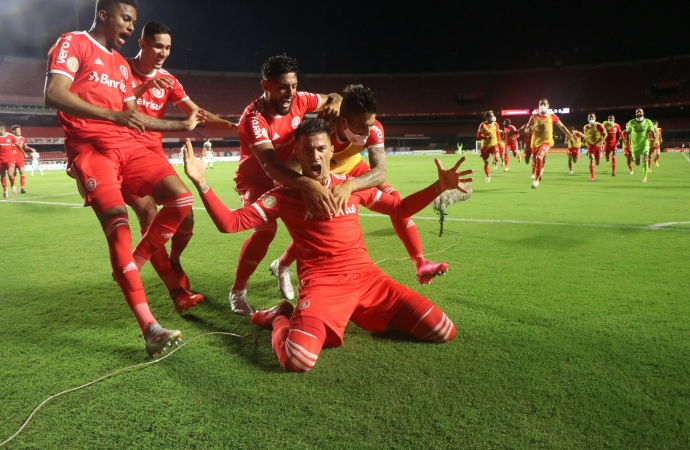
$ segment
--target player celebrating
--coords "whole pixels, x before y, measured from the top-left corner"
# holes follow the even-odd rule
[[[152,21],[143,26],[141,39],[139,40],[140,52],[135,58],[128,60],[131,69],[133,91],[137,99],[138,109],[142,114],[163,120],[168,102],[172,103],[186,115],[199,108],[189,97],[176,77],[162,68],[171,51],[171,29],[160,22]],[[174,303],[176,311],[180,313],[204,301],[203,295],[191,293],[189,280],[180,263],[180,257],[192,237],[194,222],[191,208],[171,240],[170,256],[164,247],[160,248],[151,258],[152,265],[164,283]],[[157,212],[156,202],[152,196],[139,197],[126,192],[124,198],[127,204],[131,206],[137,215],[142,235],[146,232]],[[143,135],[135,134],[140,144],[167,161],[162,145],[162,132],[146,131]],[[237,126],[206,111],[205,127],[231,130]]]
[[[583,130],[586,144],[588,149],[587,153],[589,157],[590,163],[589,167],[591,176],[590,181],[595,181],[595,164],[599,166],[602,151],[602,147],[607,136],[607,132],[603,125],[595,121],[597,116],[593,113],[588,113],[588,124],[584,126]]]
[[[568,147],[567,152],[568,156],[568,160],[569,174],[573,175],[573,163],[577,163],[579,157],[580,149],[582,145],[582,138],[584,135],[579,131],[575,129],[572,125],[570,128],[572,140],[565,137],[566,142]]]
[[[603,122],[603,127],[607,130],[604,149],[606,161],[611,160],[612,176],[615,176],[616,168],[616,153],[619,140],[623,139],[622,131],[619,125],[615,121],[615,115],[609,115],[607,121]]]
[[[25,143],[27,142],[26,138],[21,135],[21,127],[17,125],[12,126],[12,130],[16,138],[16,146],[19,151],[15,150],[14,152],[16,169],[18,169],[20,174],[20,181],[21,193],[26,193],[25,184],[26,186],[25,167],[25,159],[29,157],[26,151],[35,152],[35,149],[30,147]],[[13,190],[16,189],[13,184]]]
[[[10,178],[10,185],[12,186],[13,194],[17,194],[16,187],[14,187],[15,169],[15,161],[14,152],[16,148],[16,137],[12,134],[6,133],[6,125],[0,121],[0,175],[3,191],[3,197],[5,200],[9,199],[9,195],[8,190],[6,176]]]
[[[500,150],[498,145],[500,137],[499,130],[499,126],[496,122],[496,118],[493,111],[489,110],[484,113],[485,121],[480,124],[477,133],[477,139],[481,139],[480,155],[484,162],[484,169],[486,176],[486,182],[490,182],[489,156],[493,155],[493,160],[494,170],[497,170],[497,164],[500,158]]]
[[[518,164],[521,160],[520,154],[518,151],[518,139],[520,134],[515,126],[513,126],[510,119],[505,119],[503,123],[503,133],[505,137],[505,147],[504,164],[505,166],[504,171],[509,171],[509,152],[512,152],[513,156],[517,158]]]
[[[353,192],[373,187],[400,199],[399,193],[385,181],[386,175],[384,136],[384,128],[376,118],[376,98],[371,90],[361,85],[349,85],[342,92],[342,102],[339,115],[332,124],[330,140],[333,144],[333,154],[330,171],[339,175],[348,176],[349,180],[333,187],[332,191],[337,204],[345,204]],[[420,237],[416,226],[410,217],[404,218],[391,217],[391,221],[396,234],[403,243],[414,265],[418,283],[429,284],[434,277],[445,273],[448,268],[448,263],[438,263],[427,261],[424,257]],[[291,245],[282,256],[271,264],[271,271],[279,280],[279,288],[285,298],[293,299],[293,290],[291,284],[286,289],[286,283],[290,283],[289,276],[284,281],[285,271],[297,257],[297,250]],[[371,167],[362,159],[361,154],[366,147],[368,151],[368,156]]]
[[[643,161],[643,177],[642,182],[647,183],[647,178],[650,140],[653,140],[655,135],[653,124],[649,119],[644,118],[644,112],[642,108],[638,108],[635,113],[635,119],[630,120],[627,124],[626,130],[631,151],[635,160],[635,163],[638,167]]]
[[[39,162],[40,154],[34,149],[32,149],[31,152],[30,156],[32,161],[31,162],[31,173],[33,178],[35,170],[39,170],[42,177],[44,174],[42,169],[40,166]]]
[[[658,121],[654,120],[653,123],[655,133],[654,134],[654,138],[650,140],[650,152],[648,160],[648,171],[651,172],[652,170],[652,153],[654,156],[654,162],[657,168],[659,167],[658,161],[661,153],[660,146],[662,142],[662,129],[658,125]]]
[[[131,86],[132,80],[127,62],[117,51],[133,33],[137,14],[137,0],[97,0],[94,23],[89,32],[72,32],[62,35],[49,52],[45,94],[46,106],[58,109],[57,114],[65,133],[65,144],[70,174],[75,178],[86,205],[92,208],[102,226],[108,245],[113,273],[144,336],[146,352],[154,356],[181,338],[181,331],[161,328],[149,308],[139,274],[141,267],[173,235],[192,206],[193,196],[163,157],[154,154],[138,143],[127,128],[139,131],[190,131],[203,119],[203,113],[193,112],[183,122],[159,120],[139,113]],[[163,206],[151,223],[147,232],[132,253],[132,241],[126,207],[121,192],[121,188],[138,196],[153,195],[156,201]]]
[[[549,151],[554,144],[553,129],[555,123],[568,139],[572,140],[573,138],[569,131],[556,115],[549,112],[549,104],[548,99],[544,98],[539,101],[539,107],[538,114],[533,114],[530,119],[526,127],[532,134],[531,143],[531,152],[534,157],[534,180],[531,187],[535,189],[539,186],[544,167],[545,159]]]
[[[265,93],[245,109],[239,124],[240,160],[235,179],[237,191],[244,205],[253,204],[262,194],[274,188],[274,181],[287,187],[305,192],[310,211],[315,215],[334,214],[338,211],[331,191],[316,181],[289,168],[284,165],[290,155],[295,144],[293,132],[307,112],[319,111],[328,119],[335,117],[339,111],[341,98],[338,94],[323,95],[297,91],[297,78],[298,68],[295,60],[285,55],[269,57],[262,66],[262,87]],[[229,301],[234,312],[243,315],[251,315],[253,311],[247,301],[247,282],[265,256],[277,230],[277,223],[273,218],[253,229],[252,235],[245,241],[241,250],[235,276],[229,296]]]
[[[390,279],[369,259],[358,220],[358,206],[362,205],[380,213],[408,217],[422,209],[444,190],[459,189],[458,183],[472,181],[461,177],[471,174],[471,170],[456,172],[465,158],[461,158],[452,169],[445,171],[437,159],[439,179],[434,184],[402,200],[373,188],[356,192],[349,197],[346,208],[334,216],[305,215],[307,205],[298,191],[282,188],[273,189],[254,203],[232,212],[222,203],[206,183],[203,166],[193,159],[188,144],[185,165],[186,173],[196,186],[213,221],[221,232],[235,232],[257,226],[273,217],[282,219],[298,247],[300,290],[297,310],[293,313],[293,306],[285,301],[270,309],[258,311],[252,315],[252,322],[272,329],[272,347],[281,364],[287,371],[304,372],[312,370],[323,346],[341,346],[346,325],[350,320],[367,331],[383,332],[387,327],[406,332],[418,339],[440,343],[451,341],[456,333],[454,324],[441,310],[427,299]],[[328,187],[346,182],[347,177],[329,173],[332,150],[329,127],[324,120],[306,119],[295,131],[296,146],[295,153],[304,174]]]
[[[214,158],[214,154],[212,150],[212,144],[209,139],[208,139],[204,142],[203,147],[205,151],[206,165],[207,169],[208,168],[210,163],[210,168],[213,169]]]

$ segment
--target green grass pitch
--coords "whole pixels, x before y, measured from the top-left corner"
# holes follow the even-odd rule
[[[439,219],[429,207],[415,218],[428,259],[449,262],[450,272],[426,287],[416,284],[413,268],[388,219],[362,210],[361,223],[372,259],[396,280],[427,296],[444,310],[459,328],[455,340],[442,346],[419,343],[394,334],[373,335],[350,325],[342,347],[324,350],[310,374],[285,374],[271,351],[269,332],[230,312],[227,297],[239,249],[248,232],[228,236],[218,233],[205,211],[197,208],[195,234],[182,260],[195,290],[206,294],[206,303],[184,314],[176,314],[164,288],[150,266],[143,268],[142,277],[153,313],[164,327],[182,329],[186,341],[208,332],[233,332],[247,337],[211,335],[197,339],[159,363],[124,373],[55,399],[43,406],[20,435],[4,448],[94,449],[153,448],[200,449],[601,449],[688,449],[690,444],[690,161],[682,154],[665,154],[643,185],[639,166],[631,176],[619,154],[618,177],[611,177],[609,164],[601,161],[595,182],[590,182],[586,157],[575,165],[575,174],[568,176],[565,155],[548,156],[542,185],[532,190],[528,166],[511,158],[510,172],[492,171],[491,183],[485,183],[480,157],[468,154],[466,166],[475,169],[474,196],[449,208],[443,237],[438,237]],[[112,279],[105,239],[91,210],[82,207],[73,181],[62,172],[47,172],[45,176],[26,177],[28,194],[12,196],[0,204],[2,266],[0,282],[0,442],[13,435],[43,399],[123,368],[148,361],[137,325]],[[436,170],[431,156],[388,157],[388,179],[404,196],[433,182]],[[284,226],[248,286],[251,305],[265,308],[281,300],[268,266],[289,243]],[[237,163],[216,163],[207,178],[218,194],[232,209],[240,206],[232,184]],[[446,154],[441,159],[448,168],[458,157]],[[138,224],[131,214],[133,235],[138,237]]]

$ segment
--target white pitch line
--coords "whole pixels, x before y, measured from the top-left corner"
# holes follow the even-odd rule
[[[684,152],[682,153],[681,153],[690,164],[690,159]]]
[[[79,206],[83,206],[83,204],[62,203],[56,202],[44,202],[40,201],[20,200],[11,200],[4,202],[0,201],[0,205],[1,204],[24,203],[29,204],[56,205],[59,206],[72,206],[70,207]]]
[[[40,198],[44,198],[60,196],[75,195],[79,195],[79,193],[75,191],[75,192],[59,194],[46,195],[42,196],[33,196],[27,198],[33,199]]]

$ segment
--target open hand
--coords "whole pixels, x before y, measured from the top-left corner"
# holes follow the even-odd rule
[[[457,170],[467,158],[463,157],[450,169],[444,169],[439,159],[434,160],[436,164],[438,172],[438,186],[439,194],[447,190],[457,189],[467,194],[467,191],[459,186],[459,183],[468,183],[473,181],[473,178],[461,178],[473,174],[473,170],[469,169],[458,173]]]
[[[194,150],[190,140],[186,139],[184,146],[184,170],[189,179],[198,187],[206,185],[205,175],[206,171],[206,164],[205,157],[202,157],[201,161],[197,160],[194,154]]]

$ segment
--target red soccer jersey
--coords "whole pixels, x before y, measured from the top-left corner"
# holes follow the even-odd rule
[[[24,160],[24,152],[16,148],[14,148],[15,162],[19,163],[19,160]],[[23,149],[25,144],[26,144],[27,139],[23,136],[16,136],[15,134],[16,144],[17,145]]]
[[[623,137],[621,128],[617,123],[612,126],[608,127],[606,125],[607,123],[602,126],[607,130],[607,134],[605,140],[606,145],[611,147],[617,145],[617,141]]]
[[[516,127],[511,125],[503,129],[506,139],[506,147],[511,148],[516,148],[518,139],[519,138],[519,134]]]
[[[211,190],[201,197],[216,226],[222,231],[234,232],[256,227],[271,219],[281,218],[294,241],[298,256],[298,275],[301,280],[309,275],[367,273],[376,267],[369,257],[358,220],[358,209],[360,204],[374,211],[386,214],[393,214],[397,217],[409,217],[422,209],[436,197],[433,185],[402,200],[373,188],[355,192],[349,197],[345,214],[341,213],[331,218],[313,216],[308,209],[300,191],[281,187],[273,189],[262,196],[257,202],[236,211],[231,211],[221,203]],[[331,173],[327,188],[344,182],[349,178]]]
[[[153,78],[158,78],[165,77],[173,80],[173,88],[165,89],[152,88],[145,91],[137,101],[139,112],[158,119],[164,119],[164,115],[169,101],[176,105],[184,101],[189,99],[182,86],[175,76],[164,70],[159,70],[155,69],[151,74],[142,74],[135,68],[133,60],[128,59],[132,77],[131,82],[132,89],[140,85]],[[144,146],[149,148],[162,146],[162,140],[163,132],[146,131],[142,136],[135,130],[130,130],[130,133]]]
[[[284,163],[292,152],[295,144],[294,131],[301,122],[306,113],[318,110],[321,105],[320,95],[299,91],[293,100],[289,113],[284,116],[274,116],[269,113],[263,96],[256,100],[246,108],[239,122],[240,157],[236,180],[237,183],[245,182],[261,184],[271,181],[252,152],[251,147],[265,143],[272,143],[280,163]]]
[[[16,135],[7,132],[4,136],[0,136],[0,162],[9,163],[14,163],[14,151],[17,150],[15,145],[16,141]]]
[[[65,76],[74,82],[69,91],[92,105],[115,111],[122,111],[124,103],[135,99],[131,87],[131,77],[128,63],[118,52],[108,50],[97,42],[86,32],[70,32],[61,36],[49,52],[48,59],[47,73]],[[131,144],[133,139],[128,129],[108,121],[80,118],[58,111],[57,115],[63,127],[67,139],[82,142],[88,142],[98,148],[113,148]]]

